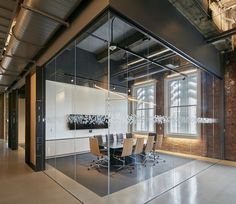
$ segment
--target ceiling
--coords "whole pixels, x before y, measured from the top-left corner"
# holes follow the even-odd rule
[[[179,11],[182,15],[186,17],[203,36],[209,41],[209,38],[217,36],[224,32],[234,28],[236,28],[236,0],[170,0],[168,1],[174,5]],[[218,39],[217,41],[212,42],[219,51],[230,51],[236,49],[236,42],[235,37],[230,36]]]
[[[0,25],[4,23],[9,29],[5,29],[4,38],[2,42],[3,47],[0,60],[0,91],[3,91],[13,84],[25,74],[28,70],[29,65],[33,65],[35,63],[35,59],[38,53],[47,47],[48,44],[60,27],[69,27],[68,18],[77,7],[81,4],[82,0],[54,0],[50,1],[46,0],[23,0],[19,1],[7,0],[0,0],[0,9],[4,11],[0,15]]]
[[[67,21],[71,14],[85,1],[81,0],[17,0],[0,0],[0,92],[4,91],[15,83],[26,74],[30,66],[34,64],[38,55],[49,46],[50,42],[61,27],[69,27],[70,22]],[[138,31],[128,24],[118,18],[112,18],[108,21],[106,20],[97,26],[78,42],[77,47],[95,54],[98,62],[102,63],[107,60],[107,43],[109,34],[108,29],[110,25],[113,30],[113,42],[138,54],[160,63],[165,66],[175,68],[188,64],[188,62],[163,46],[155,40]],[[207,40],[236,27],[236,0],[169,0],[195,27],[203,36]],[[127,68],[132,71],[132,77],[138,76],[148,65],[157,72],[157,67],[153,63],[142,61],[135,63],[139,58],[121,49],[110,50],[112,60],[119,64],[120,69],[117,73],[125,77],[127,66],[127,58],[131,65]],[[212,42],[219,51],[228,51],[235,49],[236,41],[235,36],[230,35]],[[150,58],[153,54],[157,54]]]

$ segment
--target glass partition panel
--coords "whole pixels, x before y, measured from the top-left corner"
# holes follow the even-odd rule
[[[107,104],[108,100],[108,58],[107,54],[109,30],[108,21],[108,16],[106,15],[96,21],[92,26],[82,33],[52,60],[45,66],[46,72],[46,168],[45,172],[79,200],[84,203],[107,203],[108,187],[108,170],[109,166],[108,149],[108,135],[109,117]],[[102,51],[104,58],[100,61],[98,53]],[[103,36],[104,40],[99,39]]]
[[[84,203],[117,203],[117,201],[127,203],[146,203],[207,168],[216,162],[222,156],[221,140],[222,125],[221,104],[221,94],[222,81],[209,73],[198,68],[155,39],[118,16],[108,13],[94,22],[45,66],[46,74],[46,173],[77,198]]]
[[[110,23],[110,31],[111,39],[109,52],[110,68],[109,81],[110,85],[109,110],[110,121],[109,132],[114,136],[114,142],[119,148],[110,146],[110,194],[109,199],[111,203],[121,202],[140,203],[145,203],[151,200],[209,167],[219,159],[221,154],[220,137],[220,128],[221,122],[219,110],[220,106],[221,80],[207,72],[200,69],[172,51],[154,38],[118,16],[114,15]],[[131,151],[129,151],[129,138],[132,138]],[[140,151],[138,150],[143,139],[144,143]]]

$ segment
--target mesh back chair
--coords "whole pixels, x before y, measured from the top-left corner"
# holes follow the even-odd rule
[[[161,149],[163,141],[163,135],[158,135],[157,138],[157,140],[155,144],[153,154],[152,152],[155,161],[157,162],[155,163],[159,163],[160,161],[165,162],[165,160],[161,158],[157,151],[160,149]]]
[[[132,138],[133,137],[132,133],[126,133],[126,138]]]
[[[136,155],[141,154],[143,151],[144,142],[144,138],[137,138],[136,143],[136,144],[133,154]]]
[[[89,171],[91,168],[95,168],[99,170],[100,167],[107,167],[107,161],[105,157],[104,158],[104,154],[102,154],[99,148],[99,146],[98,141],[96,137],[90,138],[89,137],[90,153],[93,155],[97,157],[97,159],[92,161],[88,169]]]
[[[141,155],[142,157],[143,155],[144,140],[144,138],[137,138],[135,147],[133,153],[132,158],[136,159],[135,160],[134,164],[141,164],[137,162],[137,156]]]
[[[129,172],[132,173],[132,171],[130,167],[129,169],[130,165],[126,165],[126,160],[125,162],[126,157],[130,157],[132,155],[133,147],[133,139],[131,138],[127,138],[125,139],[124,140],[123,145],[123,149],[120,155],[113,154],[113,158],[121,162],[123,164],[118,166],[121,166],[115,171],[118,171],[122,169],[127,168],[131,171]]]
[[[103,143],[103,136],[101,135],[97,135],[93,137],[97,138],[98,142],[99,145],[104,144]],[[100,151],[102,151],[104,154],[107,150],[107,148],[101,147],[99,146]]]
[[[147,141],[144,151],[144,159],[143,163],[146,167],[146,164],[149,160],[153,160],[151,156],[152,156],[153,148],[154,141],[154,137],[150,136],[149,135]]]
[[[123,141],[124,137],[122,133],[118,133],[120,134],[116,134],[117,140],[118,141]]]

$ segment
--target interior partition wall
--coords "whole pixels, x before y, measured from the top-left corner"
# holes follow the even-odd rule
[[[159,41],[113,13],[106,13],[91,24],[44,66],[45,79],[45,97],[41,98],[45,105],[45,140],[45,173],[52,178],[83,203],[115,203],[119,202],[134,203],[146,203],[170,189],[206,169],[222,158],[221,133],[222,126],[221,99],[222,81],[215,76],[205,71],[178,55]],[[187,201],[177,193],[175,198],[184,203],[191,203]],[[137,146],[141,146],[141,151],[136,150]],[[194,191],[194,187],[188,190]]]
[[[17,150],[18,148],[18,90],[16,89],[9,93],[8,104],[8,108],[9,112],[8,117],[8,147],[13,150]]]
[[[31,166],[35,171],[41,171],[45,169],[45,144],[44,137],[45,135],[44,130],[45,122],[44,115],[45,117],[44,108],[44,92],[45,94],[44,85],[45,81],[44,76],[44,70],[40,67],[36,67],[32,72],[28,74],[26,78],[25,91],[25,104],[26,108],[25,117],[25,162]]]

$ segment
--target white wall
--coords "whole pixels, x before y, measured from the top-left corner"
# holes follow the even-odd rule
[[[107,92],[98,89],[81,86],[77,86],[58,82],[46,81],[46,156],[48,157],[57,155],[72,154],[76,152],[80,152],[89,151],[89,142],[88,137],[101,134],[104,135],[108,133],[108,129],[93,129],[91,134],[88,130],[68,130],[66,119],[68,114],[76,114],[99,115],[108,115],[108,110],[111,115],[127,115],[128,111],[127,99],[109,101],[109,109],[107,103]],[[113,121],[109,127],[109,133],[123,133],[127,132],[127,122],[125,121],[116,123]]]
[[[25,99],[21,98],[19,98],[18,101],[18,140],[19,144],[24,144],[25,142]]]

